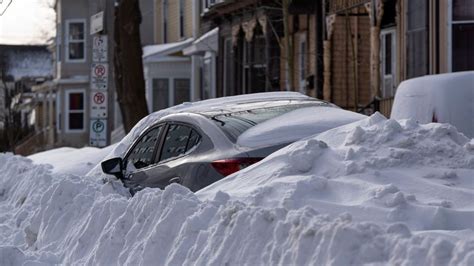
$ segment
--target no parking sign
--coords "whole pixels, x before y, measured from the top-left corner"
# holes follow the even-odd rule
[[[91,77],[91,89],[94,90],[107,90],[108,82],[108,64],[106,63],[94,63],[92,64]]]
[[[91,100],[90,98],[91,106],[91,112],[90,117],[93,118],[106,118],[107,116],[107,92],[105,91],[92,90],[91,93]]]

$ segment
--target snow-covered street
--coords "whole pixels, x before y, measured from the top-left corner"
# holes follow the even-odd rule
[[[325,265],[393,264],[398,265],[474,265],[474,141],[458,133],[454,127],[446,124],[419,125],[412,120],[390,121],[377,113],[365,119],[295,143],[271,155],[259,163],[224,179],[194,194],[181,185],[170,185],[164,190],[146,188],[131,198],[117,180],[92,172],[84,176],[109,151],[87,149],[74,151],[66,150],[53,152],[49,162],[54,166],[37,164],[47,162],[46,155],[36,154],[30,159],[9,154],[0,154],[0,265],[82,264],[103,265],[191,265]],[[78,163],[73,166],[60,168],[72,160]]]

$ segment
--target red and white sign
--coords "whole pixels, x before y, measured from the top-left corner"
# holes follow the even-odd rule
[[[108,107],[107,98],[107,92],[103,91],[92,90],[91,93],[91,108],[90,117],[93,118],[106,118],[108,115],[107,105]]]
[[[91,89],[94,90],[107,90],[108,82],[108,63],[94,63],[92,64],[91,73]]]

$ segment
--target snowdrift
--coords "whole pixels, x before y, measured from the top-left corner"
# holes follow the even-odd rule
[[[398,122],[376,114],[369,118],[293,144],[275,153],[259,163],[218,182],[195,194],[178,185],[171,185],[164,190],[146,189],[130,199],[121,191],[121,185],[113,180],[53,173],[51,166],[36,165],[29,159],[8,154],[0,154],[0,265],[70,264],[189,265],[276,265],[332,264],[337,265],[384,264],[433,265],[474,265],[474,140],[469,140],[452,126],[441,124],[420,125],[410,120]]]

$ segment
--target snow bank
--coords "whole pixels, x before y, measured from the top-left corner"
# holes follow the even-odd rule
[[[36,164],[50,164],[54,173],[59,173],[81,175],[87,174],[91,169],[97,165],[114,149],[115,145],[112,145],[102,149],[91,147],[86,147],[78,149],[77,148],[65,147],[54,149],[34,154],[27,157],[30,159]]]
[[[129,198],[122,193],[120,184],[110,180],[52,173],[51,166],[35,165],[28,159],[7,154],[0,155],[0,265],[63,264],[196,265],[307,265],[405,264],[410,265],[474,265],[474,142],[459,134],[454,127],[442,124],[419,125],[411,120],[398,122],[376,114],[369,118],[293,144],[270,156],[258,164],[218,182],[195,194],[175,183],[164,190],[146,189]]]
[[[431,75],[407,80],[401,83],[397,89],[391,116],[392,119],[407,119],[411,118],[421,123],[429,123],[435,121],[443,123],[449,123],[457,127],[458,130],[470,138],[474,137],[474,71],[469,71],[435,75]]]

